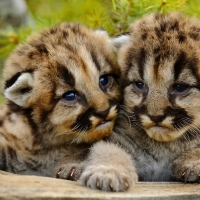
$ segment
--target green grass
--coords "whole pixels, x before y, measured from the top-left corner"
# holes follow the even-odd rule
[[[3,104],[5,100],[3,96],[1,94],[0,96],[0,104]]]

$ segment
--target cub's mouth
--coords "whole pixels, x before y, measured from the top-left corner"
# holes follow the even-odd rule
[[[176,139],[181,137],[185,132],[185,129],[181,129],[177,131],[178,130],[168,127],[159,125],[155,125],[149,128],[144,128],[145,131],[149,137],[157,141],[162,142],[168,142],[176,140]]]
[[[110,124],[110,122],[113,122],[110,120],[103,120],[99,122],[96,126],[96,128],[103,126],[106,126]]]
[[[150,131],[157,132],[161,134],[163,134],[169,132],[171,129],[168,127],[160,125],[155,125],[147,129],[146,130],[146,131]]]

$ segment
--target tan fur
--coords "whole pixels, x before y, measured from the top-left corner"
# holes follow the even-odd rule
[[[177,13],[169,14],[152,14],[144,17],[131,24],[129,42],[126,41],[119,50],[118,55],[118,61],[122,71],[123,103],[120,114],[114,128],[112,135],[108,137],[108,141],[113,142],[122,150],[115,150],[118,154],[117,158],[112,159],[112,169],[108,172],[104,169],[107,166],[105,161],[113,154],[113,147],[108,148],[106,155],[99,157],[98,163],[105,163],[101,170],[94,162],[92,163],[93,171],[92,175],[90,172],[91,165],[86,167],[81,178],[82,182],[92,187],[98,182],[102,182],[105,188],[107,178],[95,178],[99,174],[112,174],[112,170],[117,170],[119,163],[124,163],[124,172],[132,178],[133,182],[137,180],[133,174],[137,173],[139,181],[180,181],[192,183],[200,183],[200,177],[200,105],[199,101],[200,97],[200,21],[190,18],[185,17]],[[103,146],[95,144],[91,151],[90,158],[96,159],[98,154],[94,155],[93,149],[98,153]],[[135,169],[131,169],[130,162],[123,158],[124,150],[130,154],[133,160],[132,163]],[[124,176],[115,173],[115,177],[111,180],[118,180]],[[126,169],[132,170],[129,174]],[[120,44],[120,38],[118,38],[118,44]],[[95,166],[98,171],[95,171]],[[87,173],[91,175],[86,176]]]
[[[163,16],[159,19],[159,15],[151,15],[143,19],[136,21],[131,27],[131,35],[132,39],[130,43],[122,48],[119,53],[119,63],[122,68],[122,72],[125,80],[128,72],[129,81],[140,81],[140,80],[146,84],[148,88],[148,95],[144,104],[147,108],[148,114],[153,116],[158,115],[163,115],[166,107],[174,105],[169,100],[169,96],[170,90],[174,83],[174,66],[177,59],[181,52],[186,54],[186,59],[190,62],[196,61],[195,65],[198,67],[199,61],[199,41],[200,37],[197,30],[200,28],[199,22],[194,19],[186,19],[177,13],[169,15]],[[161,122],[162,128],[156,130],[149,128],[155,125],[147,115],[142,115],[141,117],[142,125],[149,136],[160,141],[170,141],[180,137],[185,131],[190,129],[190,125],[185,127],[184,131],[180,130],[180,132],[176,131],[171,124],[173,120],[165,118],[165,123]],[[194,88],[192,88],[190,95],[182,101],[181,97],[178,96],[175,100],[174,104],[177,106],[185,109],[192,114],[197,111],[198,105],[195,99],[199,99],[200,95],[199,91]],[[136,106],[140,106],[142,94],[131,93],[132,85],[125,88],[125,96],[128,95],[124,99],[124,104],[128,110],[132,110]],[[198,84],[196,79],[192,74],[192,70],[189,65],[188,68],[184,69],[176,81],[176,83],[182,83],[192,85]],[[138,71],[140,67],[144,68],[144,76],[143,80],[140,76],[135,76],[136,71]],[[145,62],[143,66],[138,65],[144,58]],[[198,124],[198,114],[193,122]],[[133,66],[127,65],[127,62],[133,63]],[[167,29],[167,31],[162,31],[162,27]],[[199,75],[199,69],[195,72]],[[132,57],[128,58],[128,57],[131,53]],[[141,54],[145,58],[139,57]],[[156,57],[161,60],[156,61]],[[191,104],[189,106],[189,102],[194,102]],[[140,53],[144,50],[144,54]],[[158,69],[156,72],[156,66]]]
[[[10,56],[6,62],[4,73],[5,89],[4,93],[7,98],[7,106],[1,108],[6,110],[0,113],[1,127],[0,126],[1,140],[0,167],[3,170],[21,174],[32,174],[44,176],[58,176],[58,178],[64,178],[77,179],[78,177],[69,177],[71,168],[65,169],[65,176],[58,175],[64,163],[71,163],[84,159],[90,145],[96,141],[108,136],[112,131],[117,114],[120,97],[119,87],[117,81],[120,71],[115,59],[113,48],[106,34],[101,34],[83,26],[76,24],[62,23],[33,36],[25,43],[18,46]],[[72,93],[76,95],[74,99],[69,100],[67,95]],[[101,82],[102,77],[106,77],[104,85],[104,80]]]

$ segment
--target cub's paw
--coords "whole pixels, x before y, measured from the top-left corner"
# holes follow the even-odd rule
[[[61,179],[63,179],[75,181],[79,180],[81,174],[83,169],[83,166],[80,164],[75,163],[72,163],[68,164],[63,164],[57,167],[55,171],[54,170],[54,174],[53,177]]]
[[[105,191],[116,191],[114,192],[124,191],[128,190],[138,179],[138,177],[135,171],[133,170],[129,171],[124,169],[117,169],[117,167],[113,167],[105,166],[101,165],[103,166],[91,166],[86,168],[83,172],[80,178],[80,184],[85,185],[94,189],[97,189]]]
[[[185,159],[185,160],[177,158],[173,163],[172,168],[172,173],[175,179],[175,180],[187,183],[200,183],[200,160],[193,160],[193,161]]]

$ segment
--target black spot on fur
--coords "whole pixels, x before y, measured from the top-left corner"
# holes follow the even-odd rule
[[[92,51],[90,51],[91,57],[93,62],[98,70],[99,72],[101,70],[101,66],[97,59],[97,55]]]
[[[35,52],[29,52],[28,54],[28,58],[33,59],[35,55]]]
[[[167,23],[166,22],[162,22],[160,25],[160,28],[162,32],[165,32],[167,28]]]
[[[128,73],[132,66],[133,60],[132,50],[133,51],[135,50],[131,48],[130,49],[126,54],[125,61],[125,65],[126,63],[127,68],[125,72],[125,77],[126,77]]]
[[[25,109],[21,109],[21,110],[19,114],[21,114],[25,116],[28,120],[28,122],[32,130],[32,133],[34,137],[34,143],[36,144],[41,142],[41,137],[44,135],[40,133],[38,129],[37,123],[34,121],[33,116],[33,108],[27,108]]]
[[[168,41],[169,40],[172,38],[169,36],[166,37]]]
[[[175,108],[167,107],[164,112],[167,116],[174,116],[172,117],[176,116],[178,118],[185,116],[187,116],[187,112],[182,108]]]
[[[148,33],[143,33],[141,37],[143,39],[141,40],[146,40],[148,35]]]
[[[141,106],[135,106],[133,110],[134,116],[134,121],[133,119],[132,124],[136,129],[140,128],[139,129],[141,133],[142,128],[140,116],[142,114],[147,114],[147,109],[145,105]]]
[[[170,25],[169,30],[170,31],[178,31],[179,29],[179,25],[178,21],[176,21]]]
[[[4,125],[3,124],[3,120],[0,120],[0,126]]]
[[[51,33],[52,35],[57,33],[57,28],[54,28],[50,29],[49,33],[50,31],[50,35]]]
[[[178,39],[180,43],[182,43],[186,40],[186,36],[185,35],[181,33],[181,34],[178,35]]]
[[[39,51],[39,53],[43,54],[43,53],[47,55],[50,53],[48,51],[45,44],[39,44],[34,47]]]
[[[90,108],[85,112],[78,116],[75,123],[72,125],[72,129],[79,132],[83,131],[87,131],[91,129],[92,125],[89,119],[89,118],[95,110],[95,109],[91,107],[92,108]]]
[[[105,60],[108,65],[112,67],[112,70],[113,68],[114,69],[114,67],[116,64],[114,61],[113,63],[113,59],[109,59],[111,58],[105,55]],[[118,76],[120,72],[118,69],[119,68],[115,68],[115,71],[113,70],[113,72],[112,71],[113,75],[114,75]],[[117,70],[117,71],[116,72],[116,70]]]
[[[158,38],[161,38],[162,37],[162,33],[160,29],[157,27],[154,28],[156,34]]]
[[[139,116],[141,114],[147,114],[147,108],[144,104],[143,106],[135,106],[134,109],[134,113]]]
[[[68,37],[68,32],[64,31],[63,30],[62,34],[65,39]]]
[[[158,70],[160,62],[161,57],[162,56],[158,55],[155,57],[154,66],[153,64],[154,74],[156,78],[158,75]]]
[[[119,104],[121,103],[121,99],[112,98],[114,99],[110,99],[109,102],[109,106],[110,108],[116,105],[117,105],[117,109],[116,107],[118,113],[119,109]]]
[[[137,57],[137,61],[139,70],[139,73],[141,77],[142,79],[144,75],[144,66],[146,58],[146,52],[144,48],[141,48],[139,51],[139,53]]]
[[[192,74],[198,81],[200,84],[200,80],[197,68],[198,64],[199,66],[198,62],[200,61],[198,59],[194,54],[193,57],[189,59],[188,57],[187,62],[187,67],[191,70]]]
[[[72,25],[71,28],[72,32],[76,35],[80,32],[80,25],[78,24],[74,25]]]
[[[194,40],[198,40],[199,34],[200,33],[190,32],[189,34],[190,38]]]
[[[159,21],[162,17],[162,15],[158,13],[156,13],[155,16],[155,20]]]
[[[125,78],[126,79],[122,79],[121,82],[121,86],[123,89],[122,91],[124,91],[125,86],[126,87],[133,83],[132,81],[128,80]]]
[[[103,111],[95,112],[94,111],[93,115],[100,118],[106,118],[109,112],[110,108],[107,109]]]
[[[68,71],[66,67],[60,64],[59,63],[57,67],[58,71],[58,75],[64,82],[70,86],[75,86],[75,79],[71,73],[71,72]]]
[[[200,81],[197,71],[198,61],[199,63],[197,56],[196,58],[194,54],[192,58],[187,58],[186,54],[185,52],[181,52],[178,57],[176,62],[174,66],[174,72],[175,80],[177,80],[179,76],[183,70],[183,69],[187,67],[191,72],[194,77],[198,80],[198,82]]]
[[[160,47],[156,47],[158,48],[154,48],[153,52],[154,54],[158,54],[160,51]]]
[[[176,128],[180,128],[187,125],[191,123],[192,121],[191,117],[188,116],[186,111],[182,108],[176,108],[176,109],[169,107],[167,107],[164,112],[166,116],[170,116],[174,117],[173,126]],[[187,117],[188,120],[187,121],[183,120]]]
[[[184,68],[184,67],[186,63],[186,58],[187,60],[186,55],[186,53],[182,51],[179,55],[174,65],[174,76],[175,80],[177,80],[180,74]]]
[[[106,118],[108,113],[109,113],[110,108],[116,105],[117,105],[117,112],[119,109],[119,100],[117,99],[112,99],[110,100],[109,101],[109,108],[104,111],[100,112],[98,112],[92,107],[88,109],[88,110],[77,117],[76,122],[72,125],[72,129],[79,132],[84,131],[88,131],[91,127],[92,125],[89,119],[92,115],[96,116],[100,118],[104,119]]]

